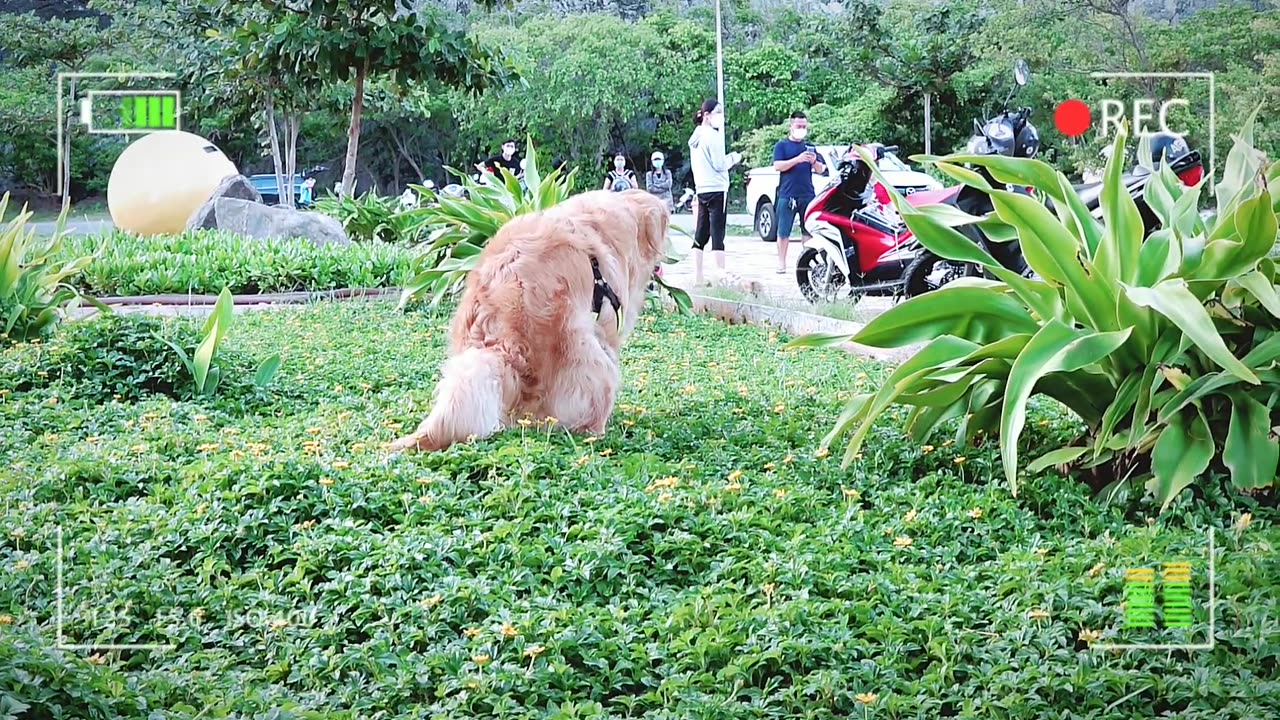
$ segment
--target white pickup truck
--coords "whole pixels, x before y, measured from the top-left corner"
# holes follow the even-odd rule
[[[770,165],[750,170],[746,178],[747,209],[754,214],[754,230],[765,242],[774,242],[777,236],[777,225],[774,205],[780,174]],[[901,194],[907,195],[917,191],[942,189],[942,184],[927,174],[913,170],[893,153],[887,151],[879,164],[879,169]],[[813,174],[815,192],[820,193],[832,181],[838,178],[837,169],[840,156],[851,146],[847,145],[820,145],[816,147],[827,170],[827,175]]]

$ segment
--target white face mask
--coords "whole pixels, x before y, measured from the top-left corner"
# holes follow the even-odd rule
[[[625,165],[625,160],[615,160],[614,165],[616,169],[620,170],[624,169]]]
[[[792,130],[792,137],[797,140],[803,140],[807,135],[808,128],[796,128]]]

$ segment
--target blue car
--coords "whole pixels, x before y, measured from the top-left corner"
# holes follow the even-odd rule
[[[280,203],[280,193],[275,173],[269,174],[257,174],[248,177],[249,181],[261,195],[265,204],[273,205]],[[305,207],[310,205],[313,201],[313,192],[314,180],[301,174],[295,174],[293,180],[295,201],[298,206]]]

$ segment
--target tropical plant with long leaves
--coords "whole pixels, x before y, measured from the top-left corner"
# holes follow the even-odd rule
[[[68,259],[62,257],[62,245],[68,208],[64,206],[52,235],[45,238],[38,237],[35,229],[27,226],[32,214],[25,208],[0,229],[0,341],[21,342],[37,338],[48,332],[67,311],[85,301],[105,312],[110,310],[96,299],[82,293],[68,281],[85,270],[95,258],[92,254]],[[10,195],[6,192],[0,200],[0,217],[5,217]]]
[[[161,338],[176,353],[193,380],[197,395],[205,396],[214,394],[222,378],[222,370],[216,363],[218,352],[234,321],[233,298],[228,289],[224,287],[201,331],[201,341],[191,354],[178,345],[168,340]],[[255,373],[253,383],[260,387],[267,387],[281,366],[281,356],[274,354],[261,363]]]
[[[945,174],[991,195],[996,218],[1013,229],[1035,277],[1025,278],[1007,270],[949,225],[974,220],[921,212],[894,195],[900,213],[920,243],[943,258],[981,266],[989,276],[966,278],[893,307],[852,335],[799,337],[795,345],[825,345],[848,341],[884,348],[924,345],[876,391],[853,396],[822,444],[850,432],[844,462],[851,462],[875,421],[895,403],[911,407],[905,427],[922,440],[948,421],[958,420],[957,442],[969,442],[980,432],[999,437],[1003,470],[1013,494],[1018,492],[1019,447],[1030,397],[1039,394],[1058,400],[1080,418],[1087,429],[1076,443],[1046,453],[1027,467],[1034,473],[1050,467],[1090,471],[1098,488],[1108,492],[1140,483],[1164,509],[1177,494],[1208,473],[1226,473],[1235,489],[1250,491],[1276,486],[1280,451],[1280,297],[1277,264],[1268,256],[1276,242],[1280,201],[1280,166],[1254,148],[1252,116],[1238,135],[1215,190],[1217,212],[1204,218],[1196,207],[1207,180],[1186,188],[1164,162],[1145,190],[1145,198],[1162,225],[1144,242],[1140,211],[1122,183],[1125,132],[1118,132],[1104,178],[1101,222],[1090,214],[1064,175],[1035,160],[962,154],[925,158]],[[965,164],[983,165],[997,182],[1035,187],[1046,202],[993,187]]]

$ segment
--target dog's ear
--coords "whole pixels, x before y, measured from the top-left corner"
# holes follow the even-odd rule
[[[662,258],[667,244],[670,216],[661,200],[647,193],[631,196],[638,223],[640,249],[646,259],[653,259],[655,263]]]

